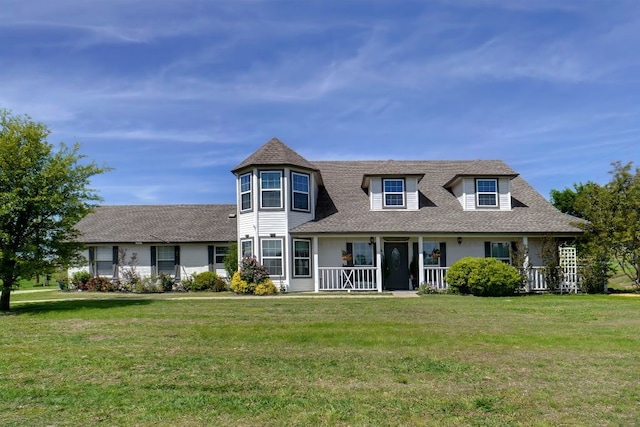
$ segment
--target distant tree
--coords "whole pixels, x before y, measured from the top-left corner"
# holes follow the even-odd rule
[[[239,266],[238,255],[238,246],[236,242],[230,243],[230,245],[226,253],[224,260],[224,265],[228,280],[232,278],[235,272],[238,271]]]
[[[632,162],[624,165],[620,162],[613,162],[611,171],[612,181],[602,186],[592,183],[587,184],[576,199],[575,204],[576,210],[588,221],[577,225],[585,230],[588,252],[597,256],[600,261],[606,258],[614,260],[625,274],[633,281],[636,286],[640,288],[640,168],[632,169]]]
[[[99,167],[93,162],[84,162],[85,156],[79,154],[79,144],[71,148],[61,143],[56,151],[46,140],[50,132],[44,124],[35,122],[29,117],[12,116],[8,110],[0,110],[0,277],[2,288],[0,299],[0,311],[8,311],[10,307],[10,293],[18,284],[19,279],[32,277],[37,274],[68,266],[79,258],[80,244],[76,242],[77,233],[73,226],[95,206],[91,203],[100,200],[96,192],[89,187],[91,177],[104,172],[109,168]]]

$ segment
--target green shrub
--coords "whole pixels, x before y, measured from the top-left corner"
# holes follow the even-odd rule
[[[190,289],[192,291],[200,291],[213,290],[217,283],[219,279],[218,275],[214,272],[209,271],[205,271],[195,275],[192,283]]]
[[[278,293],[278,290],[275,285],[271,279],[267,279],[262,282],[256,285],[254,290],[254,294],[257,295],[273,295]]]
[[[434,294],[444,294],[448,293],[448,290],[444,289],[438,289],[435,285],[424,283],[422,283],[419,287],[417,291],[417,294],[421,295]]]
[[[258,262],[255,256],[253,257],[243,257],[239,270],[242,279],[248,283],[253,283],[255,284],[263,282],[265,279],[269,278],[269,274],[267,269]]]
[[[454,263],[449,269],[446,275],[446,280],[452,292],[467,294],[472,294],[476,296],[500,296],[513,295],[516,289],[521,283],[521,278],[517,269],[501,261],[494,258],[481,258],[465,257]]]
[[[141,279],[134,284],[134,292],[139,293],[162,293],[164,290],[161,280],[158,276],[149,276]]]
[[[255,283],[250,284],[254,286],[250,287],[248,282],[242,279],[240,271],[236,271],[233,276],[231,282],[231,287],[232,291],[238,294],[251,294],[255,288]]]
[[[235,242],[230,245],[228,250],[224,259],[224,267],[228,277],[232,277],[234,273],[238,270],[238,246]]]
[[[91,274],[87,271],[77,271],[72,274],[71,282],[73,289],[87,290],[87,284],[91,278]]]
[[[173,276],[163,273],[158,277],[158,280],[164,292],[169,292],[173,290],[173,288],[175,281],[173,277]]]
[[[109,279],[105,277],[100,276],[96,276],[89,279],[86,285],[88,291],[101,292],[113,292],[117,289],[115,284]]]

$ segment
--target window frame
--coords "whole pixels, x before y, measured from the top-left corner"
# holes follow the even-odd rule
[[[282,237],[278,238],[270,238],[262,238],[260,242],[260,247],[261,263],[269,272],[269,276],[275,276],[281,278],[285,278],[284,248],[284,240]],[[279,247],[280,255],[265,255],[266,242],[278,242],[280,246]],[[268,266],[266,261],[270,260],[275,260],[280,262],[280,274],[270,272],[270,266]]]
[[[297,238],[292,240],[292,255],[293,261],[292,265],[293,269],[293,277],[305,277],[307,278],[312,277],[312,244],[310,239],[299,239]],[[299,242],[306,243],[308,246],[308,256],[299,256],[297,253],[296,243]],[[297,261],[304,261],[307,260],[307,264],[308,274],[303,274],[299,273],[298,269],[298,265]]]
[[[156,264],[155,266],[157,275],[166,274],[171,275],[175,275],[175,268],[176,262],[175,258],[176,252],[176,246],[162,245],[164,246],[156,246]],[[166,268],[162,269],[160,267],[160,262],[168,262],[172,262],[170,270]],[[171,258],[162,258],[160,254],[166,252],[171,253]],[[164,253],[163,256],[167,256]]]
[[[294,211],[306,212],[310,212],[311,208],[310,189],[311,191],[311,179],[309,174],[291,171],[291,209]],[[295,177],[297,176],[306,178],[306,191],[300,190],[296,190],[296,182]],[[296,198],[296,194],[300,194],[306,196],[306,208],[299,208],[295,206]]]
[[[499,201],[498,180],[495,178],[478,178],[475,180],[476,200],[476,207],[481,208],[495,208],[499,207]],[[492,182],[495,187],[495,191],[480,191],[480,182]],[[481,203],[481,196],[486,196],[489,195],[493,196],[495,204],[485,204]]]
[[[252,178],[253,174],[251,172],[240,175],[239,180],[239,190],[240,198],[239,202],[240,206],[240,212],[246,212],[251,211],[253,207],[252,192]],[[248,177],[248,181],[244,184],[248,184],[248,190],[243,190],[243,179]],[[248,195],[248,207],[244,207],[244,201],[243,196]]]
[[[406,180],[403,178],[382,178],[382,196],[383,208],[392,209],[397,209],[406,208]],[[387,183],[393,182],[400,182],[402,186],[402,191],[388,191],[386,185]],[[396,196],[400,194],[402,203],[400,204],[391,204],[387,203],[387,196]]]
[[[214,248],[214,265],[224,265],[224,262],[226,258],[230,247],[225,245],[215,245]],[[224,249],[224,253],[218,253],[219,249]],[[219,261],[219,257],[221,257],[220,259]]]
[[[245,238],[240,240],[240,257],[241,259],[247,257],[253,257],[255,254],[253,238]],[[250,253],[249,255],[245,255],[244,244],[248,244],[250,248]]]
[[[260,209],[271,210],[276,210],[283,209],[283,170],[264,170],[260,172]],[[263,176],[269,174],[278,174],[279,180],[279,187],[275,188],[267,187],[265,189],[264,183]],[[266,193],[277,193],[279,198],[279,206],[265,206],[264,201],[264,197]]]

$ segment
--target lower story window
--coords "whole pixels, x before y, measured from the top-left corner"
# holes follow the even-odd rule
[[[268,271],[271,276],[283,276],[283,262],[282,239],[265,239],[261,241],[262,260],[262,264]]]
[[[175,246],[158,246],[157,249],[157,266],[156,264],[158,274],[175,274]]]
[[[311,256],[310,252],[311,242],[308,240],[299,240],[295,239],[293,242],[293,250],[294,272],[294,276],[303,277],[311,277],[311,272],[310,268],[311,264]]]
[[[423,260],[424,266],[440,266],[440,246],[438,242],[423,242]]]
[[[508,264],[511,264],[510,249],[511,244],[508,242],[491,242],[490,251],[490,257],[498,259]]]
[[[369,266],[373,265],[373,251],[372,246],[368,243],[353,243],[353,264],[363,266]]]
[[[112,247],[98,246],[100,247],[96,247],[95,256],[95,269],[96,275],[101,276],[112,276],[114,271],[113,264],[113,251]]]
[[[254,255],[253,246],[253,241],[249,239],[245,239],[247,240],[241,240],[241,257],[251,257]]]
[[[228,246],[216,246],[215,249],[215,263],[218,264],[224,264],[225,259],[227,255],[229,248]]]

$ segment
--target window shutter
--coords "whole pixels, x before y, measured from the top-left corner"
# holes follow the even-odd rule
[[[88,248],[89,252],[89,271],[91,275],[91,276],[95,276],[95,247],[90,247]]]
[[[214,271],[214,246],[210,245],[207,247],[208,251],[208,270],[210,271]]]
[[[441,242],[439,243],[440,255],[440,265],[441,267],[445,267],[447,266],[446,255],[446,244],[445,242]]]
[[[174,248],[174,256],[175,274],[175,278],[176,280],[180,280],[180,275],[181,271],[180,266],[181,266],[180,257],[180,247],[181,246],[177,245]]]
[[[119,264],[118,258],[119,252],[118,246],[113,246],[112,251],[113,274],[113,278],[118,278],[118,262]]]
[[[156,262],[157,264],[156,250],[156,246],[150,246],[151,267],[152,274],[154,275],[157,273],[157,269]]]
[[[485,258],[487,258],[491,257],[491,242],[486,241],[485,243],[484,241],[485,253]]]
[[[353,244],[351,243],[347,243],[346,246],[346,252],[349,254],[351,254],[351,260],[347,260],[346,265],[347,263],[347,266],[351,267],[354,265],[353,262]]]

